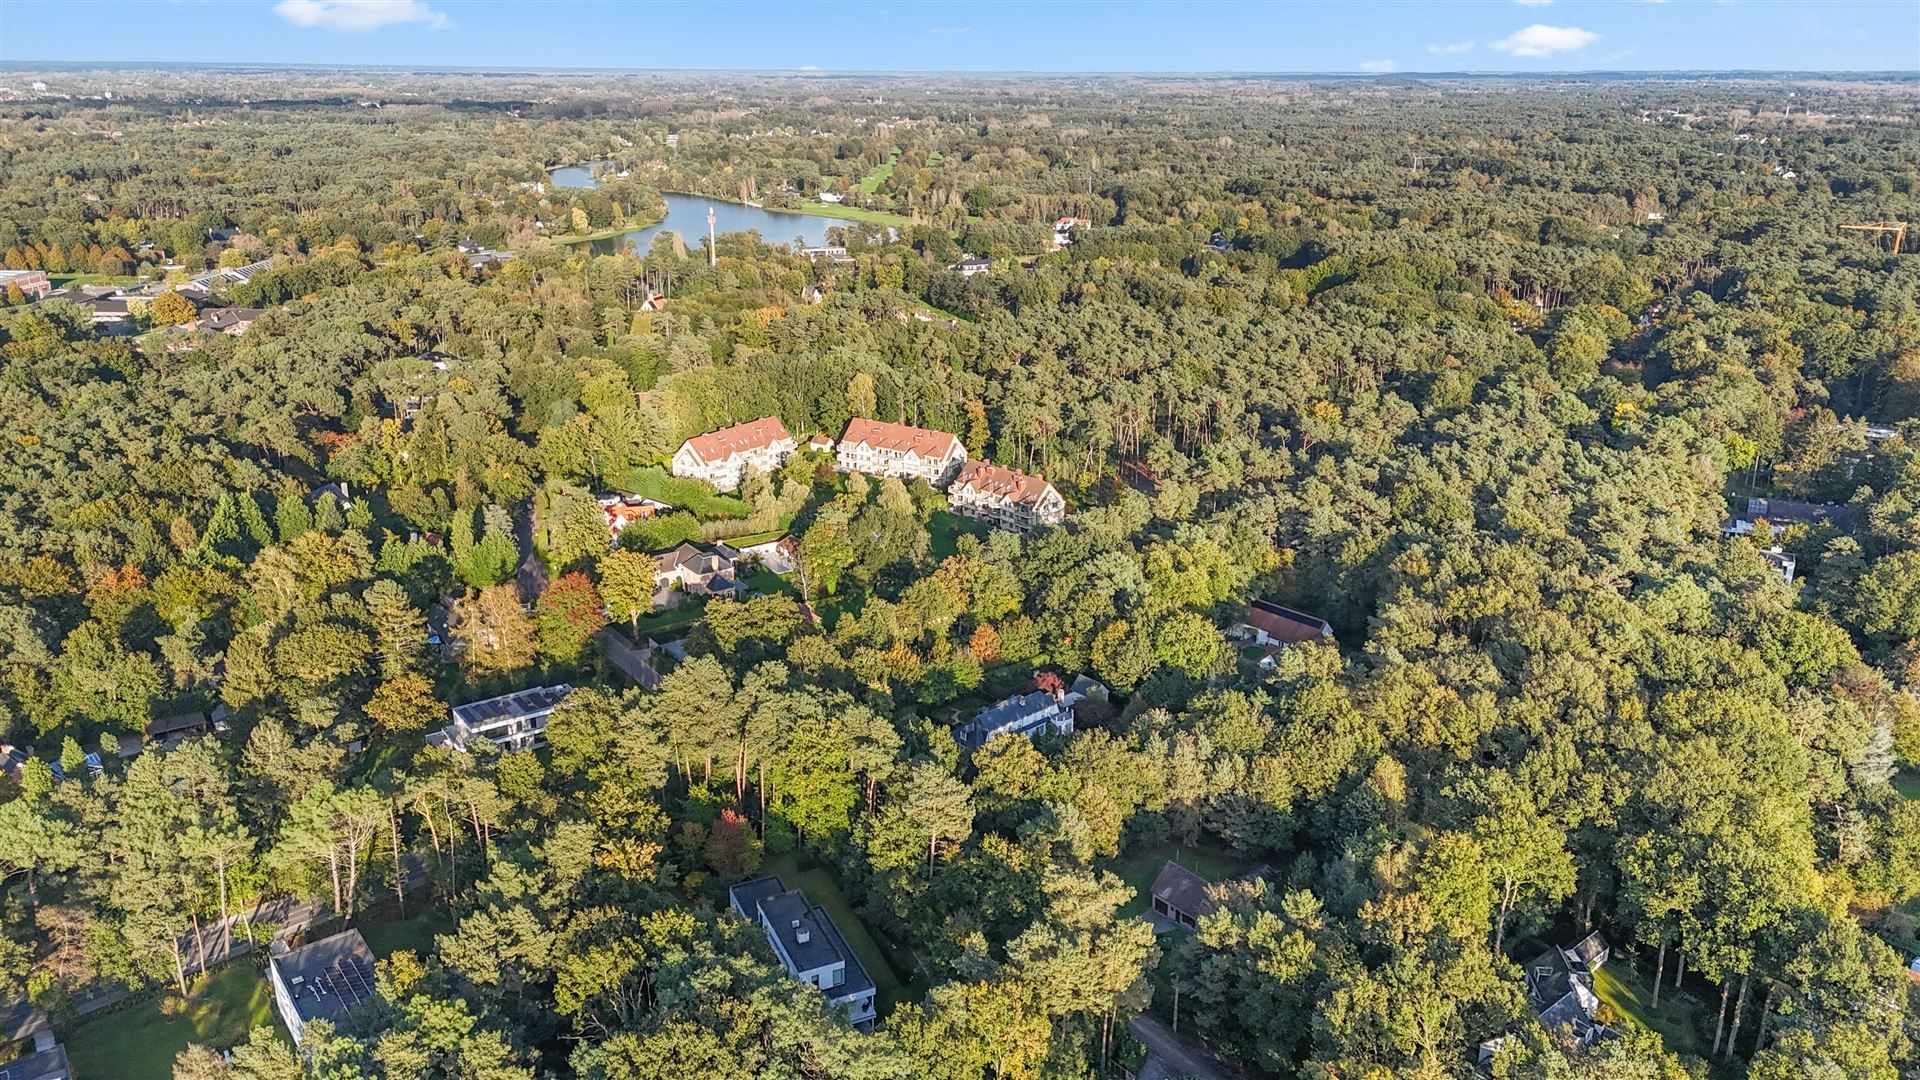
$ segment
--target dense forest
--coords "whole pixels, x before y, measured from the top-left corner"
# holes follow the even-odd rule
[[[381,954],[374,995],[294,1048],[271,1018],[229,1018],[168,1059],[174,1078],[1109,1077],[1141,1061],[1140,1014],[1249,1076],[1465,1078],[1480,1064],[1494,1077],[1914,1079],[1920,1071],[1920,666],[1920,242],[1841,226],[1920,219],[1920,101],[1912,82],[1821,79],[981,79],[62,72],[47,78],[69,94],[0,103],[0,266],[45,271],[62,291],[0,305],[0,740],[19,748],[0,787],[0,996],[45,1012],[78,1062],[149,1010],[179,1032],[224,979],[258,980],[282,897],[316,906],[315,929],[362,928]],[[769,414],[802,440],[863,415],[955,432],[973,455],[1047,477],[1073,507],[1065,525],[1015,535],[956,519],[927,484],[847,475],[807,452],[725,496],[660,468],[685,438]],[[772,871],[834,897],[882,987],[876,1029],[856,1030],[728,908],[727,886]],[[660,219],[664,191],[795,208],[844,195],[840,260],[801,258],[782,236],[660,237],[644,252],[582,242]],[[655,558],[680,544],[790,535],[799,566],[738,598],[655,611]],[[1596,929],[1612,944],[1599,1010],[1613,1036],[1578,1046],[1530,1004],[1524,964]],[[1070,735],[956,744],[952,725],[1025,685],[1085,675],[1112,689]],[[558,682],[571,684],[537,753],[460,752],[428,741],[455,705]],[[1195,930],[1154,933],[1145,887],[1167,859],[1206,869],[1217,887]],[[244,335],[175,333],[183,281],[265,261],[205,302],[264,310]],[[1229,634],[1260,598],[1325,617],[1333,638],[1263,656]],[[109,332],[85,304],[84,285],[145,286],[126,332]],[[609,653],[626,642],[671,644],[656,688],[637,688]],[[610,548],[598,495],[669,494]],[[152,722],[194,712],[223,720],[162,750]],[[603,162],[597,188],[556,186],[550,168]]]

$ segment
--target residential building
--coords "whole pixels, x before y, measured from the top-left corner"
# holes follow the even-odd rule
[[[46,1050],[37,1049],[0,1065],[0,1080],[73,1080],[73,1074],[63,1045],[54,1041]]]
[[[0,1006],[0,1057],[12,1057],[0,1065],[0,1080],[72,1080],[72,1072],[63,1046],[59,1043],[49,1020],[23,993]]]
[[[721,552],[705,550],[687,541],[678,547],[656,557],[655,586],[665,589],[678,585],[685,593],[702,596],[733,597],[737,590],[734,560]]]
[[[798,564],[798,540],[789,535],[774,540],[736,547],[726,542],[715,544],[715,552],[737,563],[755,561],[763,568],[775,574],[786,574],[794,571]]]
[[[1070,245],[1073,241],[1075,234],[1090,227],[1090,219],[1064,216],[1057,219],[1053,226],[1054,232],[1054,245],[1064,247]]]
[[[795,978],[821,989],[831,1004],[844,1008],[855,1026],[869,1030],[875,1018],[875,985],[825,909],[812,903],[803,892],[788,889],[779,876],[767,876],[739,883],[728,890],[732,909],[762,927],[783,967]]]
[[[1600,1002],[1593,988],[1593,974],[1610,958],[1610,948],[1602,935],[1596,930],[1570,947],[1551,947],[1525,965],[1525,980],[1533,1006],[1542,1025],[1552,1031],[1565,1032],[1576,1046],[1585,1047],[1610,1034],[1610,1029],[1594,1017]]]
[[[497,697],[452,707],[452,723],[437,733],[438,743],[465,752],[479,740],[490,741],[505,751],[531,750],[545,743],[544,733],[550,713],[574,689],[565,683],[546,687],[536,687]]]
[[[796,443],[778,417],[772,415],[693,437],[682,444],[672,458],[670,470],[674,476],[699,479],[711,484],[718,492],[737,489],[749,467],[769,473],[779,468],[796,449]]]
[[[617,545],[621,532],[635,522],[648,519],[673,510],[671,505],[637,495],[623,494],[602,497],[596,500],[602,509],[609,533],[609,545]]]
[[[1830,524],[1845,530],[1851,523],[1852,511],[1848,507],[1836,504],[1816,503],[1792,500],[1749,498],[1746,505],[1746,519],[1757,520],[1764,518],[1776,527],[1791,524]]]
[[[846,196],[842,193],[826,191],[822,191],[818,193],[818,199],[822,204],[831,205],[843,204]]]
[[[111,296],[93,297],[74,296],[72,301],[90,310],[90,323],[97,327],[131,323],[133,318],[128,299],[124,297]]]
[[[992,268],[991,260],[983,257],[966,256],[949,268],[965,277],[969,277],[990,272]]]
[[[1150,904],[1152,912],[1176,926],[1191,929],[1196,928],[1198,918],[1214,909],[1218,904],[1208,895],[1212,883],[1199,874],[1172,861],[1167,861],[1150,888]]]
[[[1044,479],[984,461],[971,460],[966,462],[948,490],[949,506],[955,513],[988,521],[1000,528],[1025,533],[1038,525],[1060,525],[1065,519],[1065,502],[1054,487]]]
[[[244,334],[253,323],[265,313],[265,309],[224,307],[208,309],[195,324],[196,329],[208,332],[222,333],[237,336]]]
[[[1780,573],[1787,584],[1791,585],[1794,581],[1797,569],[1797,556],[1783,551],[1779,546],[1760,551],[1760,556]]]
[[[144,736],[148,745],[155,746],[164,743],[181,741],[208,733],[213,730],[213,722],[206,713],[195,711],[152,720],[146,725]]]
[[[863,418],[855,418],[849,421],[837,444],[836,467],[839,471],[891,476],[904,480],[925,479],[934,487],[944,489],[964,465],[967,455],[964,446],[950,433]]]
[[[826,290],[821,283],[810,283],[803,288],[801,296],[802,302],[808,305],[817,305],[823,302]]]
[[[832,437],[823,432],[819,432],[810,437],[807,443],[807,449],[812,452],[832,453],[835,448],[835,442]]]
[[[1264,600],[1256,600],[1249,604],[1235,630],[1237,636],[1250,640],[1265,651],[1259,666],[1272,667],[1279,652],[1293,645],[1319,641],[1333,642],[1333,629],[1324,619]]]
[[[325,1020],[340,1029],[352,1007],[374,994],[374,957],[358,929],[350,929],[269,959],[270,981],[278,1010],[296,1046],[300,1045],[307,1025],[316,1020]]]
[[[1013,695],[981,711],[968,721],[956,727],[953,734],[956,742],[971,749],[978,749],[995,736],[1018,735],[1030,738],[1044,734],[1070,735],[1075,729],[1074,704],[1088,697],[1105,698],[1107,691],[1103,685],[1082,675],[1069,687],[1062,686],[1057,676],[1043,676],[1040,687],[1031,692]]]
[[[4,294],[8,288],[17,286],[26,297],[36,300],[45,299],[52,291],[52,284],[45,270],[9,269],[0,269],[0,294]]]

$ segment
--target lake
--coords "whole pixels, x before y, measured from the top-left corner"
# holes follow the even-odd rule
[[[764,243],[790,244],[796,237],[804,238],[806,246],[825,246],[829,227],[857,224],[845,219],[764,209],[692,195],[663,193],[667,208],[667,217],[658,223],[590,244],[595,255],[612,254],[625,248],[644,255],[657,235],[666,231],[680,232],[690,250],[704,247],[709,207],[715,215],[715,228],[718,233],[757,232]],[[552,170],[550,176],[554,188],[597,187],[593,172],[599,163],[589,163]]]

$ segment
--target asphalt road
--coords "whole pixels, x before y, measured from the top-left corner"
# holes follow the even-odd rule
[[[1172,1077],[1195,1077],[1201,1080],[1230,1080],[1203,1053],[1176,1038],[1168,1028],[1150,1015],[1143,1013],[1130,1020],[1130,1027],[1149,1049],[1148,1059],[1139,1075],[1139,1080],[1165,1080]]]

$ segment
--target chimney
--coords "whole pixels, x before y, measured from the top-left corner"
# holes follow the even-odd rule
[[[810,940],[811,935],[809,927],[799,926],[796,922],[796,941],[800,944],[807,944]]]

